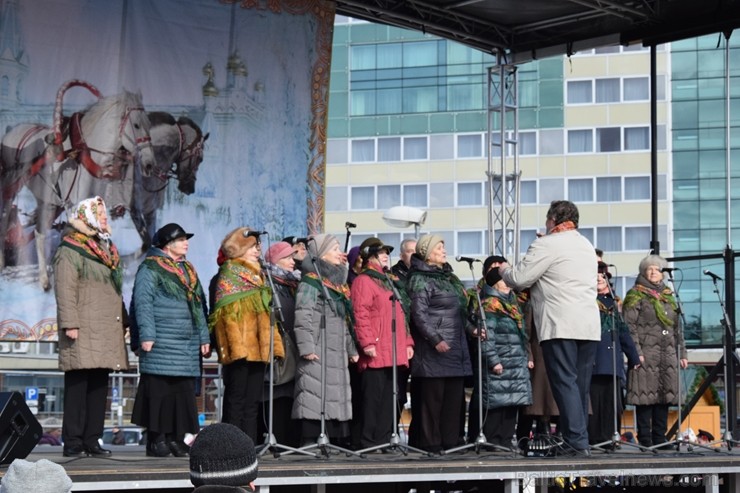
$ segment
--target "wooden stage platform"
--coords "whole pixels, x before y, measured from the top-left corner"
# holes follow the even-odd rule
[[[597,451],[587,458],[525,457],[509,453],[469,450],[451,455],[428,457],[421,454],[372,453],[363,458],[340,454],[319,458],[302,455],[289,455],[277,458],[268,453],[260,457],[258,485],[260,493],[339,492],[408,493],[412,488],[419,492],[428,490],[498,492],[514,493],[525,487],[527,491],[559,491],[554,478],[564,477],[568,478],[583,477],[593,485],[602,485],[606,478],[621,478],[622,485],[632,488],[609,488],[601,491],[692,491],[733,493],[737,491],[740,468],[740,450],[723,448],[714,450],[699,448],[664,451],[657,453],[646,452],[630,447],[623,447],[615,452],[607,453]],[[110,459],[87,458],[70,459],[62,457],[61,447],[37,446],[27,460],[46,458],[62,465],[74,482],[73,491],[100,492],[116,492],[127,491],[168,493],[189,492],[193,489],[188,476],[189,458],[146,458],[143,446],[112,446],[113,455]],[[0,473],[4,473],[8,466],[2,466]]]

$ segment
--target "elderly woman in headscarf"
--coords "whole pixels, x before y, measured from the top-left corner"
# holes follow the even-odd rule
[[[206,316],[207,310],[204,291],[194,267],[186,258],[192,234],[188,233],[178,224],[170,223],[159,229],[155,234],[152,246],[137,271],[130,310],[132,315],[131,348],[138,352],[141,376],[132,413],[132,422],[147,429],[146,456],[164,457],[173,454],[179,457],[188,456],[188,449],[183,440],[186,433],[196,434],[199,430],[195,385],[201,374],[200,356],[210,356],[210,340]]]
[[[679,391],[679,368],[687,368],[688,362],[676,299],[673,292],[664,282],[662,269],[666,267],[666,261],[658,255],[649,255],[640,262],[639,273],[633,288],[628,291],[624,301],[623,315],[639,354],[640,366],[630,369],[628,380],[627,403],[635,405],[637,422],[638,442],[645,447],[657,446],[667,442],[666,435],[669,405],[681,405],[677,398]]]
[[[64,385],[63,456],[74,457],[90,455],[105,457],[112,453],[99,445],[104,426],[109,372],[128,369],[128,362],[124,334],[128,324],[122,298],[122,275],[118,250],[112,242],[105,203],[99,196],[81,201],[70,213],[69,222],[53,260],[57,311],[59,366],[64,373]]]
[[[458,445],[462,435],[460,428],[465,377],[472,375],[472,370],[466,333],[473,333],[474,329],[467,317],[467,300],[465,288],[446,260],[446,252],[443,237],[429,233],[418,239],[416,253],[412,256],[407,288],[411,303],[412,336],[415,343],[415,355],[412,361],[411,378],[419,380],[413,387],[420,397],[411,401],[420,406],[417,410],[412,408],[413,420],[421,419],[421,426],[416,429],[419,447],[433,453],[438,453]]]
[[[258,418],[266,363],[270,361],[270,331],[274,334],[274,357],[284,358],[282,339],[279,332],[270,323],[270,312],[271,294],[260,265],[261,245],[258,232],[251,231],[245,227],[239,227],[228,233],[222,242],[221,249],[227,259],[220,267],[215,288],[215,305],[209,319],[209,326],[215,335],[216,345],[219,361],[224,367],[223,373],[225,386],[222,421],[235,425],[257,442]]]
[[[352,418],[351,397],[348,363],[358,361],[358,352],[355,345],[349,287],[346,283],[348,270],[337,237],[327,234],[317,234],[308,239],[308,256],[301,266],[301,281],[297,291],[294,329],[299,356],[296,377],[292,418],[302,420],[302,440],[305,445],[316,440],[320,433],[320,420],[322,408],[322,397],[325,403],[326,432],[331,437],[342,440],[349,436],[349,422]],[[322,396],[322,364],[325,369],[325,394]],[[324,298],[327,291],[329,299]]]

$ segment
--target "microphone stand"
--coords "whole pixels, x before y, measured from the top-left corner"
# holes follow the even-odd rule
[[[613,424],[613,433],[611,439],[591,446],[590,448],[606,452],[616,451],[618,445],[632,446],[644,451],[650,451],[657,455],[657,451],[638,443],[622,442],[619,428],[618,417],[618,402],[617,398],[621,386],[618,385],[617,366],[617,357],[618,331],[617,322],[621,321],[624,325],[621,314],[618,311],[617,299],[608,278],[605,277],[608,289],[608,293],[614,301],[614,305],[610,310],[611,325],[610,329],[612,357]],[[620,349],[622,344],[619,344]]]
[[[726,307],[719,290],[717,282],[718,278],[715,276],[711,276],[714,287],[714,291],[717,295],[723,316],[721,323],[724,329],[723,334],[723,338],[732,340],[734,332],[731,321],[727,312]],[[738,442],[733,439],[731,429],[732,425],[730,421],[730,413],[729,406],[725,404],[725,418],[726,428],[721,440],[717,440],[706,445],[707,447],[719,453],[719,449],[710,446],[720,443],[725,442],[729,452],[732,448]],[[736,355],[728,353],[728,343],[723,343],[723,358],[725,363],[723,366],[723,376],[726,388],[730,381],[728,373],[728,366],[727,362]]]
[[[374,446],[360,450],[356,453],[362,454],[379,450],[397,450],[403,453],[403,455],[408,455],[408,451],[414,451],[429,456],[433,455],[426,451],[402,443],[398,434],[398,383],[397,360],[397,336],[396,313],[396,303],[400,301],[400,296],[396,288],[389,275],[389,271],[388,267],[384,265],[382,270],[392,292],[390,297],[392,313],[391,318],[391,326],[392,342],[391,346],[392,354],[392,381],[393,389],[392,412],[392,431],[389,443]]]
[[[270,310],[270,325],[269,358],[270,362],[269,366],[268,421],[268,428],[263,446],[256,455],[261,456],[271,450],[276,458],[280,456],[279,450],[284,450],[311,456],[318,457],[317,455],[309,452],[278,443],[273,432],[274,414],[274,404],[273,400],[274,390],[274,373],[275,345],[274,328],[276,325],[276,320],[280,327],[284,329],[284,317],[281,304],[270,269],[265,260],[260,250],[259,264],[266,275],[271,293]],[[283,337],[290,337],[286,330],[282,330]]]
[[[346,222],[345,225],[346,231],[346,235],[344,248],[344,252],[348,252],[348,248],[351,235],[351,227],[355,227],[354,226],[350,226],[350,223]],[[350,265],[349,267],[351,270],[353,266]]]
[[[474,288],[478,304],[479,312],[478,317],[477,352],[477,356],[478,374],[477,378],[478,398],[478,418],[479,432],[475,441],[467,444],[443,451],[442,454],[445,455],[472,448],[474,448],[476,453],[479,454],[482,447],[509,452],[513,452],[512,448],[508,448],[500,445],[488,442],[484,433],[483,404],[483,384],[482,386],[484,369],[482,353],[482,342],[485,332],[485,326],[486,318],[481,299],[479,290]],[[472,278],[475,279],[472,260],[469,262]]]
[[[320,432],[316,442],[312,444],[296,449],[296,452],[306,453],[311,450],[318,449],[320,454],[315,457],[329,458],[329,450],[334,450],[346,453],[348,457],[352,455],[362,458],[362,455],[354,451],[332,444],[326,432],[326,359],[327,351],[326,328],[326,308],[328,304],[334,313],[337,314],[337,310],[333,303],[326,286],[318,264],[318,257],[311,256],[312,262],[318,277],[322,290],[321,295],[325,301],[322,305],[322,312],[320,320],[319,329],[321,343],[319,356],[321,389],[320,394],[321,407],[320,412]],[[288,455],[294,452],[290,450],[279,455]],[[349,227],[347,232],[349,236]]]

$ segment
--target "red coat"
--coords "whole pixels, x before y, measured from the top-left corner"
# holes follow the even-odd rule
[[[392,303],[390,299],[392,292],[384,288],[382,281],[362,272],[353,282],[351,289],[351,297],[355,319],[355,329],[361,350],[357,368],[361,371],[367,368],[383,368],[392,366]],[[408,366],[407,348],[414,346],[413,339],[407,331],[404,313],[400,302],[396,302],[397,366]],[[373,345],[376,349],[376,356],[372,358],[365,354],[364,350]],[[374,265],[367,268],[381,272],[380,268]]]

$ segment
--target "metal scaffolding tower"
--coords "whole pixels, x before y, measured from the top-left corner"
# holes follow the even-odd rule
[[[489,253],[503,255],[511,262],[518,262],[520,247],[520,185],[521,172],[519,167],[518,124],[517,66],[504,63],[501,55],[499,55],[498,65],[488,68],[487,132],[487,143],[488,223],[488,237]]]

